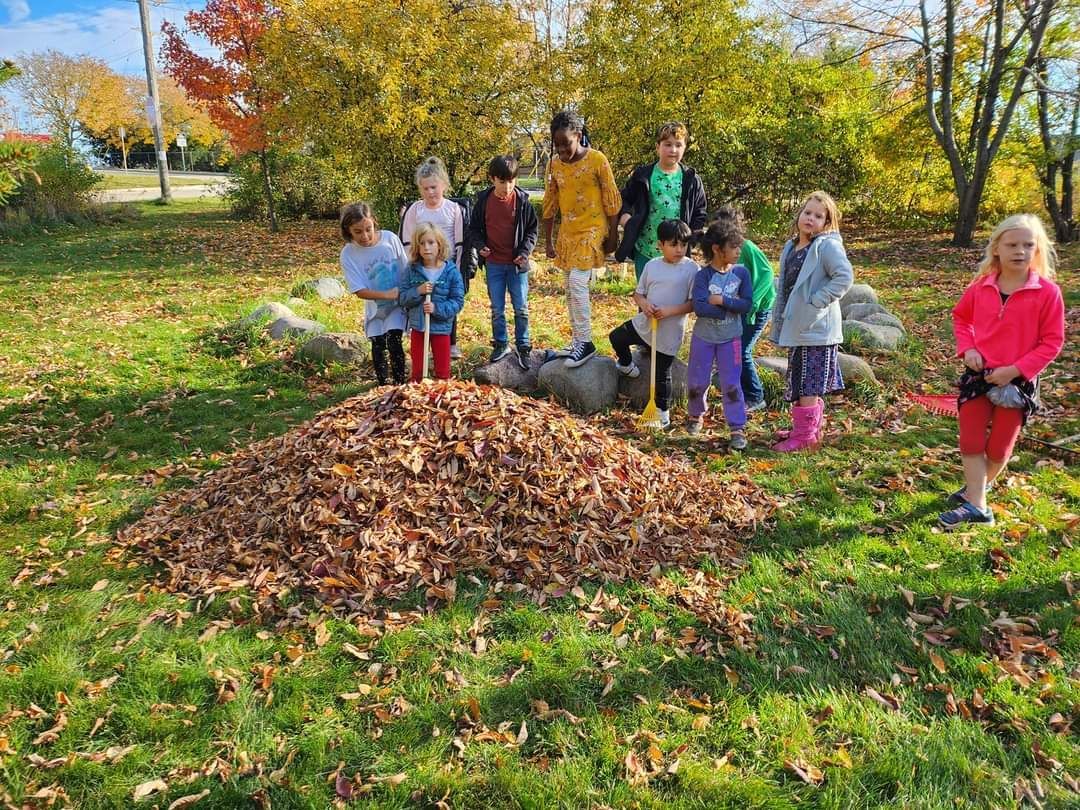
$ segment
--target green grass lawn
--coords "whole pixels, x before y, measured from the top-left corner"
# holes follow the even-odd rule
[[[111,539],[160,493],[224,462],[234,449],[288,428],[371,385],[371,370],[305,369],[279,344],[221,345],[214,330],[267,299],[283,300],[300,280],[337,272],[338,243],[333,222],[288,224],[281,235],[229,220],[218,202],[141,205],[138,220],[92,228],[51,228],[49,233],[0,244],[0,801],[12,807],[168,807],[180,797],[202,795],[195,808],[327,808],[337,803],[386,807],[889,808],[1080,807],[1080,597],[1080,484],[1076,462],[1023,443],[994,502],[997,527],[945,536],[933,524],[959,480],[955,422],[908,406],[899,393],[920,384],[945,393],[953,376],[948,310],[972,272],[976,252],[950,249],[943,236],[854,234],[847,243],[858,272],[909,325],[912,338],[900,355],[874,359],[883,388],[857,387],[832,406],[829,444],[816,455],[779,456],[764,448],[786,416],[776,408],[754,416],[745,455],[723,455],[723,431],[694,443],[681,434],[631,438],[649,450],[685,456],[722,474],[713,497],[723,498],[723,472],[748,471],[778,502],[775,520],[746,541],[745,567],[721,574],[727,586],[713,600],[749,615],[749,637],[723,637],[652,583],[607,586],[593,608],[597,585],[541,606],[462,575],[456,601],[411,625],[373,637],[296,594],[278,617],[259,617],[242,591],[191,604],[153,587],[154,572],[116,550]],[[1063,250],[1060,276],[1071,312],[1069,346],[1043,382],[1049,414],[1030,425],[1030,434],[1050,439],[1080,433],[1080,354],[1077,349],[1080,249]],[[532,282],[531,311],[537,345],[561,345],[569,338],[558,275],[541,269]],[[483,284],[476,280],[462,321],[463,375],[486,355],[489,330]],[[598,335],[631,314],[626,281],[601,281],[594,300]],[[300,307],[332,329],[359,329],[362,308],[356,300]],[[597,420],[623,432],[633,416],[615,411]],[[1026,653],[1019,666],[1005,661],[1010,644]]]
[[[103,178],[93,189],[98,190],[107,190],[137,188],[158,188],[158,179],[156,174],[136,174],[102,173]],[[170,174],[170,185],[175,186],[208,185],[218,181],[213,179],[181,176]]]

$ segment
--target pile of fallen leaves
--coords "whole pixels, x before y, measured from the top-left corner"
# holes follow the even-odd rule
[[[394,599],[421,585],[431,600],[452,600],[457,574],[480,574],[498,582],[519,584],[541,598],[562,595],[583,578],[606,580],[645,579],[661,567],[698,564],[706,556],[724,565],[737,565],[739,545],[772,510],[764,495],[745,477],[718,478],[678,461],[646,453],[571,416],[555,404],[465,382],[449,381],[378,390],[343,402],[284,435],[259,442],[236,454],[227,466],[207,474],[193,488],[167,494],[136,523],[121,532],[120,542],[167,566],[165,588],[197,597],[244,588],[254,593],[261,609],[272,609],[286,591],[314,592],[342,612],[372,615],[376,598]]]

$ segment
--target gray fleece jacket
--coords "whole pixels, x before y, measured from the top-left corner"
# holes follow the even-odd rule
[[[784,264],[795,247],[795,239],[789,240],[782,250],[777,278],[778,292],[772,312],[771,341],[782,347],[809,346],[825,346],[843,343],[842,318],[839,301],[853,284],[853,269],[846,255],[841,236],[837,231],[818,235],[812,243],[796,282],[789,296],[785,298],[783,288]]]

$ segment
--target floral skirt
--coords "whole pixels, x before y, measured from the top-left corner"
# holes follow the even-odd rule
[[[828,346],[799,346],[788,349],[788,366],[784,396],[786,401],[795,402],[801,397],[819,397],[844,390],[844,383],[839,363],[838,345]]]

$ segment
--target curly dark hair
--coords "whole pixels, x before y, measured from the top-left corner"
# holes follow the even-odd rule
[[[744,232],[740,224],[732,220],[720,219],[709,225],[701,239],[701,245],[705,258],[712,261],[714,248],[721,248],[733,245],[741,245],[745,238]]]
[[[581,144],[587,147],[591,144],[584,118],[581,114],[573,110],[562,110],[554,115],[550,124],[550,133],[553,141],[556,133],[563,130],[568,130],[579,134]]]

